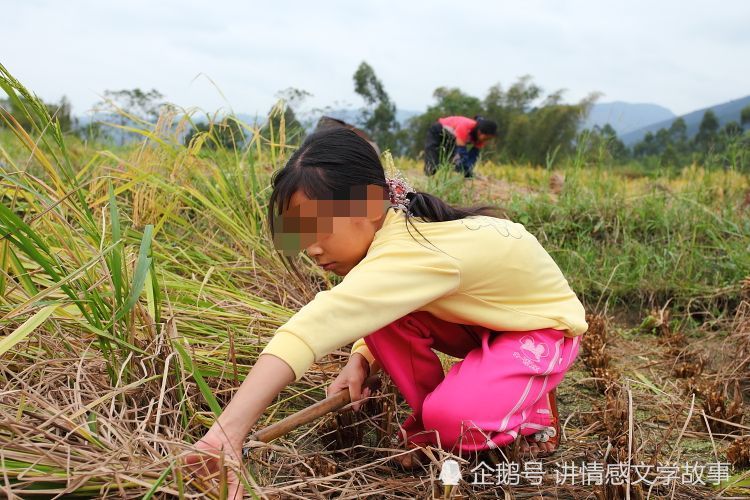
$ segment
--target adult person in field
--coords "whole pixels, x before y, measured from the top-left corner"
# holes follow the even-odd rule
[[[368,142],[351,130],[336,128],[311,134],[274,177],[268,217],[275,245],[289,257],[303,251],[322,268],[345,278],[334,288],[320,292],[275,332],[227,407],[195,447],[202,452],[189,455],[186,461],[205,475],[220,472],[221,462],[216,453],[240,461],[243,442],[261,415],[287,385],[300,380],[317,360],[353,342],[350,360],[328,388],[329,395],[347,389],[356,408],[370,392],[362,385],[369,375],[381,369],[388,374],[413,411],[393,437],[413,451],[394,458],[402,468],[416,467],[425,458],[419,447],[432,446],[467,454],[509,445],[519,438],[522,452],[538,457],[555,451],[560,433],[554,391],[577,356],[580,337],[587,329],[584,308],[550,255],[521,224],[489,215],[490,208],[456,208],[429,194],[415,191],[402,179],[387,178],[378,155]],[[446,373],[433,349],[461,359]],[[237,477],[228,477],[234,492],[240,491]]]
[[[463,173],[466,178],[472,178],[474,174],[474,167],[478,159],[480,151],[497,133],[497,124],[493,121],[477,116],[473,119],[463,116],[449,116],[440,118],[429,127],[425,143],[424,156],[425,165],[424,170],[426,175],[433,175],[441,163],[446,162],[452,163],[456,171]]]

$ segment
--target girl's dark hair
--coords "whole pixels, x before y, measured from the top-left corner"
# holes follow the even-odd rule
[[[384,169],[376,152],[368,142],[351,130],[340,128],[333,128],[316,132],[308,136],[300,147],[290,158],[284,167],[272,176],[272,192],[268,207],[268,220],[272,235],[274,234],[274,214],[280,214],[287,207],[294,192],[300,189],[309,199],[352,199],[353,193],[368,185],[381,186],[387,192]],[[410,200],[406,223],[411,223],[411,217],[417,217],[429,222],[438,222],[462,219],[471,216],[492,214],[494,209],[486,206],[467,208],[455,207],[430,194],[419,192],[407,195]]]

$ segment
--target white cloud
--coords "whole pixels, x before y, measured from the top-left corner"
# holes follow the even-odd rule
[[[40,0],[21,2],[0,0],[0,11],[12,22],[4,21],[3,36],[6,41],[0,61],[37,94],[50,101],[67,94],[78,114],[88,109],[105,89],[156,88],[177,104],[212,109],[226,105],[218,92],[201,73],[214,80],[237,112],[263,113],[272,105],[276,91],[292,86],[315,94],[309,105],[322,106],[344,101],[358,106],[360,101],[353,91],[352,75],[361,60],[371,63],[399,108],[421,110],[431,102],[434,88],[453,85],[480,97],[497,81],[508,87],[520,75],[529,74],[548,92],[564,87],[568,100],[577,100],[596,90],[604,93],[603,101],[655,102],[680,113],[747,95],[748,70],[743,62],[750,50],[750,37],[743,23],[750,18],[750,3],[739,0],[718,3],[638,0],[625,3],[582,1],[471,2],[343,1],[212,2],[180,1],[147,2],[143,0],[113,2]]]

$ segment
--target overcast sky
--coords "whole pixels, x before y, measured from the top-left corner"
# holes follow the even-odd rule
[[[84,114],[106,89],[155,88],[181,107],[195,106],[211,111],[221,107],[248,114],[265,113],[283,88],[294,87],[313,93],[305,107],[344,106],[359,107],[362,103],[353,91],[352,74],[363,59],[372,65],[399,109],[423,111],[432,101],[432,93],[438,86],[455,86],[481,98],[495,82],[506,87],[527,73],[547,91],[566,89],[566,100],[573,103],[595,90],[604,94],[600,101],[656,102],[680,114],[750,94],[750,0],[731,0],[714,2],[686,0],[612,1],[386,1],[364,0],[330,1],[202,1],[0,0],[1,29],[0,62],[44,100],[57,100],[64,94],[72,101],[75,114]]]

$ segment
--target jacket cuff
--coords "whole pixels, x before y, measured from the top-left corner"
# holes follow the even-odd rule
[[[260,354],[271,354],[283,360],[290,366],[294,373],[295,377],[294,383],[299,381],[306,371],[311,367],[315,360],[315,354],[306,343],[291,333],[283,331],[277,331]]]
[[[370,369],[370,373],[371,375],[378,371],[379,366],[376,361],[374,357],[367,346],[361,338],[352,347],[351,354],[358,353],[365,357],[367,359]]]

